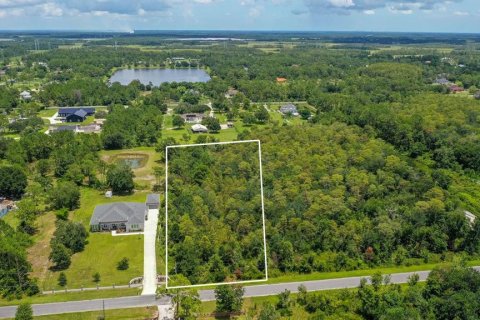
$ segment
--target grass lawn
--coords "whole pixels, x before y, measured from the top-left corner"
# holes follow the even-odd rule
[[[58,302],[71,301],[90,300],[95,299],[110,298],[140,295],[142,289],[138,288],[125,288],[120,289],[102,290],[94,291],[72,292],[67,293],[61,292],[53,294],[38,295],[31,297],[26,297],[20,300],[15,299],[13,300],[0,299],[0,306],[17,305],[21,303],[26,302],[33,304],[37,304]]]
[[[58,110],[57,108],[54,108],[50,109],[44,109],[39,111],[38,114],[39,117],[52,117]]]
[[[160,161],[160,154],[156,152],[153,147],[138,147],[138,148],[119,150],[114,150],[102,151],[99,153],[102,159],[108,163],[113,163],[123,156],[131,155],[146,156],[147,160],[143,166],[135,169],[133,169],[135,176],[134,180],[138,187],[143,188],[150,189],[155,184],[156,180],[154,173],[154,167],[159,165],[163,165],[163,162]]]
[[[143,275],[143,235],[134,235],[113,237],[110,233],[90,233],[85,250],[72,256],[72,262],[70,267],[64,271],[68,281],[67,288],[95,287],[92,277],[94,273],[98,272],[102,276],[98,286],[123,285],[127,285],[131,279],[138,277]],[[57,283],[58,277],[60,272],[54,272],[49,270],[41,286],[42,290],[50,290],[51,288],[60,289]],[[129,269],[122,271],[117,270],[117,263],[124,257],[129,258]]]
[[[134,319],[149,319],[154,317],[158,311],[158,307],[153,307],[135,308],[123,309],[109,310],[105,310],[105,319],[133,320]],[[67,314],[51,315],[34,317],[34,319],[43,320],[97,320],[101,316],[103,316],[103,311],[91,311],[93,312],[69,313]]]
[[[143,235],[134,235],[113,237],[110,233],[90,233],[87,244],[84,251],[72,255],[72,262],[70,267],[64,271],[67,277],[67,288],[95,287],[95,283],[92,280],[92,275],[96,272],[100,273],[101,279],[99,286],[126,285],[133,278],[143,275]],[[81,207],[70,214],[70,219],[82,223],[89,229],[89,222],[94,209],[97,204],[121,201],[144,202],[146,198],[147,192],[139,192],[126,196],[115,196],[106,199],[101,191],[84,188],[81,192]],[[35,274],[39,274],[39,285],[42,290],[58,289],[57,280],[60,272],[54,272],[45,267],[42,272],[34,269]],[[49,236],[45,236],[46,241],[36,242],[35,247],[40,243],[48,247],[35,254],[35,259],[44,262],[35,262],[34,265],[49,266],[48,262]],[[124,257],[129,258],[129,269],[124,271],[116,270],[116,264]],[[48,223],[45,229],[49,230]]]

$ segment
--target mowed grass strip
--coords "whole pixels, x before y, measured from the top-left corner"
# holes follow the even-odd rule
[[[105,315],[105,319],[127,320],[140,319],[150,319],[154,317],[158,311],[158,307],[150,307],[121,309],[110,310],[99,311],[72,313],[53,315],[39,316],[34,318],[40,320],[97,320],[101,316]]]
[[[20,300],[16,299],[10,300],[4,299],[0,299],[0,306],[4,306],[17,305],[21,303],[27,302],[31,304],[38,304],[60,302],[70,301],[91,300],[96,299],[111,298],[131,296],[138,296],[141,292],[141,288],[124,288],[120,289],[98,290],[92,291],[70,292],[66,292],[60,291],[54,294],[43,294],[30,297],[25,297]]]

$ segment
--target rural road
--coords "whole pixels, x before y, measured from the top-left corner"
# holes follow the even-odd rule
[[[105,309],[115,309],[139,307],[157,305],[168,305],[171,303],[169,298],[163,297],[156,300],[153,295],[148,296],[137,296],[117,298],[65,302],[33,305],[34,315],[43,315],[65,313],[89,311],[102,310],[102,303],[105,302]],[[370,279],[367,277],[351,277],[349,278],[344,278],[321,280],[272,284],[248,286],[244,286],[244,297],[249,297],[275,295],[287,289],[293,292],[298,292],[298,285],[304,284],[308,291],[317,291],[334,289],[353,288],[358,286],[362,278]],[[409,277],[415,273],[419,275],[420,281],[424,281],[427,278],[430,271],[412,272],[391,274],[391,283],[406,283]],[[11,306],[7,307],[0,307],[0,318],[13,318],[16,310],[16,306]],[[200,300],[207,301],[215,300],[214,290],[199,290]],[[480,272],[480,265],[472,268]]]

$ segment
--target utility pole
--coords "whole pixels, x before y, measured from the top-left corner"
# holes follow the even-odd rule
[[[104,302],[106,301],[102,300],[103,308],[103,319],[105,320],[105,303]]]

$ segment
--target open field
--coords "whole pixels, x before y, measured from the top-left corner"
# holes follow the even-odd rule
[[[39,117],[51,117],[59,110],[56,108],[53,108],[49,109],[44,109],[39,111],[38,114]]]

